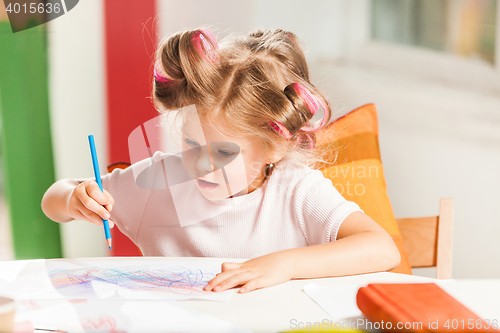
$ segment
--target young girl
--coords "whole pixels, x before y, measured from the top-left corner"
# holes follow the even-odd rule
[[[182,156],[158,152],[124,170],[116,170],[102,177],[104,193],[100,191],[95,181],[59,180],[48,189],[42,201],[42,209],[48,217],[57,222],[84,220],[102,226],[102,219],[110,219],[110,226],[117,225],[141,250],[145,256],[183,256],[251,259],[241,263],[223,262],[220,273],[205,286],[205,290],[222,291],[239,285],[241,293],[282,283],[291,279],[328,277],[391,270],[400,264],[400,254],[389,234],[361,210],[357,204],[345,200],[322,172],[314,168],[322,161],[322,153],[315,148],[315,132],[326,125],[331,116],[330,106],[319,90],[311,83],[304,54],[295,35],[284,30],[266,31],[259,30],[242,37],[229,37],[219,46],[209,30],[200,29],[176,33],[160,44],[154,68],[153,101],[161,114],[176,110],[182,117]]]

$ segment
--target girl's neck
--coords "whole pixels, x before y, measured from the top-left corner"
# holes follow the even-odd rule
[[[274,165],[270,167],[266,165],[263,172],[264,176],[260,181],[257,177],[249,186],[248,186],[246,195],[247,194],[249,194],[256,190],[260,188],[271,175],[274,169]],[[243,194],[238,195],[238,194],[228,197],[230,198],[237,197],[243,195]],[[254,185],[256,183],[259,185]]]

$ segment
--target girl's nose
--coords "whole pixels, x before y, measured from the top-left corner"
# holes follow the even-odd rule
[[[199,155],[198,156],[196,162],[196,168],[202,172],[202,176],[208,173],[214,172],[213,171],[213,167],[210,156],[209,149],[208,145],[203,147],[202,148]]]

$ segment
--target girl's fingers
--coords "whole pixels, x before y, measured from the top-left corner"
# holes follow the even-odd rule
[[[114,205],[114,198],[110,195],[108,191],[104,190],[104,192],[103,192],[107,199],[108,199],[109,205],[110,206]]]
[[[103,225],[103,220],[108,220],[110,229],[114,227],[114,222],[110,220],[110,212],[115,201],[107,191],[101,192],[99,187],[95,181],[87,181],[82,183],[76,187],[68,202],[68,211],[73,218],[87,221],[102,227]]]
[[[242,270],[230,270],[228,271],[222,272],[217,275],[202,289],[207,291],[211,290],[218,285],[218,284],[234,275],[242,272]]]
[[[85,220],[86,221],[97,225],[102,227],[103,225],[102,219],[99,218],[99,219],[92,218],[92,214],[94,214],[94,216],[98,216],[96,214],[86,209],[80,209],[79,212],[82,216],[81,220]]]
[[[85,188],[88,196],[94,199],[97,203],[101,205],[101,206],[110,204],[110,200],[109,199],[105,194],[105,193],[101,191],[99,187],[95,181],[91,181]]]
[[[87,217],[80,211],[82,210],[77,209],[76,210],[72,212],[71,216],[76,220],[82,220],[87,221]]]
[[[86,209],[78,210],[81,215],[81,219],[80,217],[79,219],[88,221],[89,222],[97,225],[101,227],[103,227],[103,222],[101,217],[94,213]],[[114,227],[116,225],[115,224],[112,220],[108,220],[108,224],[110,229]]]
[[[85,207],[87,209],[101,218],[105,220],[107,220],[110,218],[110,214],[103,206],[96,202],[93,198],[89,197],[86,197],[81,200],[82,203]]]
[[[246,271],[248,272],[242,272],[235,274],[221,282],[217,285],[214,286],[213,291],[217,292],[226,290],[236,286],[242,284],[246,283],[255,277],[256,273],[254,272],[250,272]]]
[[[111,212],[112,208],[112,204],[109,204],[104,206],[108,212]]]
[[[98,225],[103,226],[103,219],[97,214],[92,211],[85,209],[82,210],[82,211],[87,218],[91,221]]]
[[[239,289],[239,293],[244,293],[248,292],[261,288],[261,283],[259,279],[258,278],[249,281],[245,284]]]
[[[241,272],[242,271],[238,269],[243,265],[240,263],[224,262],[221,266],[221,272],[217,274],[216,275],[203,289],[207,291],[209,291],[223,281],[228,278],[235,274],[237,274]]]
[[[74,219],[77,220],[83,220],[92,223],[101,227],[104,227],[101,217],[93,212],[89,211],[88,209],[82,208],[82,209],[78,211],[81,216]],[[115,226],[115,222],[111,221],[113,220],[108,220],[108,224],[110,229],[111,229]]]
[[[221,272],[223,272],[229,270],[236,269],[240,268],[242,264],[240,263],[224,262],[221,266]]]
[[[114,204],[114,198],[110,195],[108,191],[101,192],[99,187],[95,181],[91,181],[85,188],[88,196],[95,200],[100,206],[104,206],[106,208],[97,210],[90,208],[92,207],[86,207],[95,212],[99,215],[104,219],[109,219],[109,212],[111,211]]]

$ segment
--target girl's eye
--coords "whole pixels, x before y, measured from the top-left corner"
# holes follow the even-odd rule
[[[197,143],[188,139],[183,140],[188,144],[192,146],[199,146]]]
[[[229,157],[235,154],[236,153],[224,150],[218,150],[219,153],[225,157]],[[200,147],[200,145],[196,142],[190,140],[186,138],[184,141],[186,143],[191,146],[196,147]]]
[[[228,157],[234,154],[233,152],[223,151],[225,150],[219,150],[219,153],[223,155],[224,156]]]

